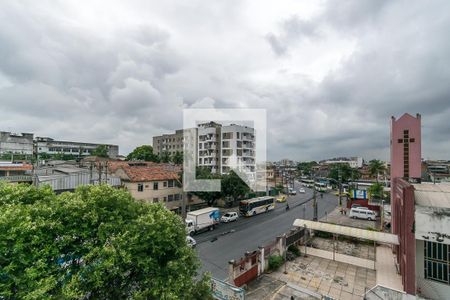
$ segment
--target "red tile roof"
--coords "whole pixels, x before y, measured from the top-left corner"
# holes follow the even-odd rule
[[[12,164],[4,165],[0,164],[0,170],[5,171],[7,170],[12,171],[25,171],[32,170],[32,165],[30,164],[18,164],[16,165]]]
[[[112,173],[116,173],[120,169],[124,171],[128,178],[121,178],[125,180],[129,179],[132,182],[158,181],[163,180],[179,180],[179,174],[181,171],[181,167],[176,165],[155,163],[151,162],[114,162],[108,167]]]

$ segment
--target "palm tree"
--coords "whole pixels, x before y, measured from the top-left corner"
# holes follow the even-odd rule
[[[378,177],[380,173],[385,171],[385,166],[383,162],[379,160],[374,159],[374,160],[369,161],[369,172],[371,176],[376,176],[376,181],[378,184]]]

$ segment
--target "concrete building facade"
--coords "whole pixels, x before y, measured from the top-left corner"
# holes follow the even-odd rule
[[[256,167],[255,158],[255,138],[254,129],[250,127],[240,125],[232,124],[224,126],[214,122],[199,124],[198,133],[198,166],[210,168],[211,172],[225,174],[230,172],[234,165],[242,172],[255,172]]]
[[[397,256],[397,261],[401,274],[409,274],[409,276],[402,276],[403,284],[405,291],[410,294],[415,294],[415,264],[414,260],[415,256],[414,237],[412,230],[414,219],[414,204],[413,189],[408,185],[408,181],[413,180],[420,180],[421,176],[421,118],[419,114],[414,117],[406,113],[397,120],[394,116],[391,120],[390,145],[391,170],[390,168],[391,180],[391,200],[392,222],[392,233],[399,235],[400,245],[395,247],[394,251]]]
[[[5,132],[1,131],[0,134],[0,154],[9,154],[11,153],[16,154],[33,155],[33,149],[34,133],[25,133],[17,134],[9,132]]]
[[[78,142],[57,140],[47,137],[38,137],[34,138],[34,133],[26,133],[16,134],[9,132],[0,132],[0,154],[18,154],[29,155],[46,153],[51,155],[58,154],[70,154],[76,156],[87,156],[91,155],[93,150],[99,146],[107,145],[109,157],[116,158],[119,153],[119,149],[118,145]]]
[[[335,158],[328,160],[324,161],[323,163],[328,165],[335,164],[347,164],[352,168],[361,168],[363,165],[363,158],[361,157],[342,157],[340,158]]]
[[[134,198],[140,200],[151,203],[156,203],[160,202],[165,204],[170,209],[181,207],[181,202],[183,195],[182,187],[179,183],[179,176],[180,168],[169,164],[164,164],[145,162],[111,162],[110,169],[113,174],[121,178],[123,186],[129,191]]]
[[[153,137],[153,153],[159,156],[164,152],[168,152],[171,156],[177,152],[182,152],[183,150],[184,135],[184,130],[180,129],[175,131],[175,133],[171,134],[165,134],[158,136]]]
[[[55,140],[51,138],[47,137],[36,137],[35,141],[38,154],[45,153],[52,155],[57,154],[64,154],[78,156],[87,156],[92,155],[92,153],[97,147],[102,146],[106,146],[108,150],[108,156],[111,158],[116,158],[119,153],[119,149],[118,145],[93,143],[79,142],[67,141]]]

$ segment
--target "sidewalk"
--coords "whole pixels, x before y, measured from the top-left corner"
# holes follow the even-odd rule
[[[375,269],[374,261],[362,258],[347,255],[339,253],[335,252],[337,253],[334,253],[334,260],[340,262],[348,264],[373,270]],[[331,260],[333,260],[333,253],[334,252],[325,250],[313,248],[311,247],[307,247],[307,254]],[[304,249],[302,246],[302,250]]]
[[[395,265],[395,261],[394,256],[390,247],[388,246],[382,245],[377,247],[376,252],[376,266],[377,272],[376,276],[377,284],[380,285],[401,291],[403,291],[401,276],[397,272]]]

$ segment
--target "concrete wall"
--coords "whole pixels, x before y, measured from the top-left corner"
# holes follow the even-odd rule
[[[419,114],[415,117],[408,114],[405,114],[397,120],[393,116],[391,122],[391,136],[390,140],[391,146],[391,178],[404,177],[404,135],[404,130],[409,130],[409,139],[413,138],[415,142],[409,142],[409,178],[421,178],[421,117]],[[398,140],[402,140],[401,144]]]
[[[164,152],[168,152],[172,155],[176,153],[176,151],[183,152],[183,130],[176,130],[176,132],[172,134],[166,134],[159,136],[155,136],[152,141],[153,151],[156,155],[160,155]]]
[[[425,279],[424,272],[424,242],[420,240],[416,240],[416,287],[418,292],[417,294],[423,297],[431,299],[448,299],[450,294],[450,286],[445,284],[430,280]]]
[[[124,185],[131,194],[135,199],[144,200],[145,202],[154,203],[154,198],[158,198],[158,203],[164,203],[165,206],[170,209],[177,207],[181,207],[182,203],[182,188],[174,186],[169,188],[168,186],[164,187],[164,182],[168,181],[149,181],[151,182],[124,182]],[[178,194],[180,198],[178,201],[168,201],[169,195],[174,195]],[[142,192],[138,192],[138,184],[143,183],[144,188]],[[158,182],[158,190],[154,190],[153,187],[154,182]]]
[[[32,155],[33,153],[33,134],[31,133],[13,134],[9,132],[0,132],[0,154],[9,153],[21,154]]]
[[[414,220],[414,209],[415,205],[414,200],[414,187],[403,179],[395,177],[393,187],[391,191],[391,196],[395,200],[391,203],[392,213],[391,219],[392,227],[392,233],[398,235],[400,244],[399,246],[395,246],[394,249],[402,278],[402,283],[405,290],[408,294],[415,295],[416,290],[415,285],[415,251]]]

